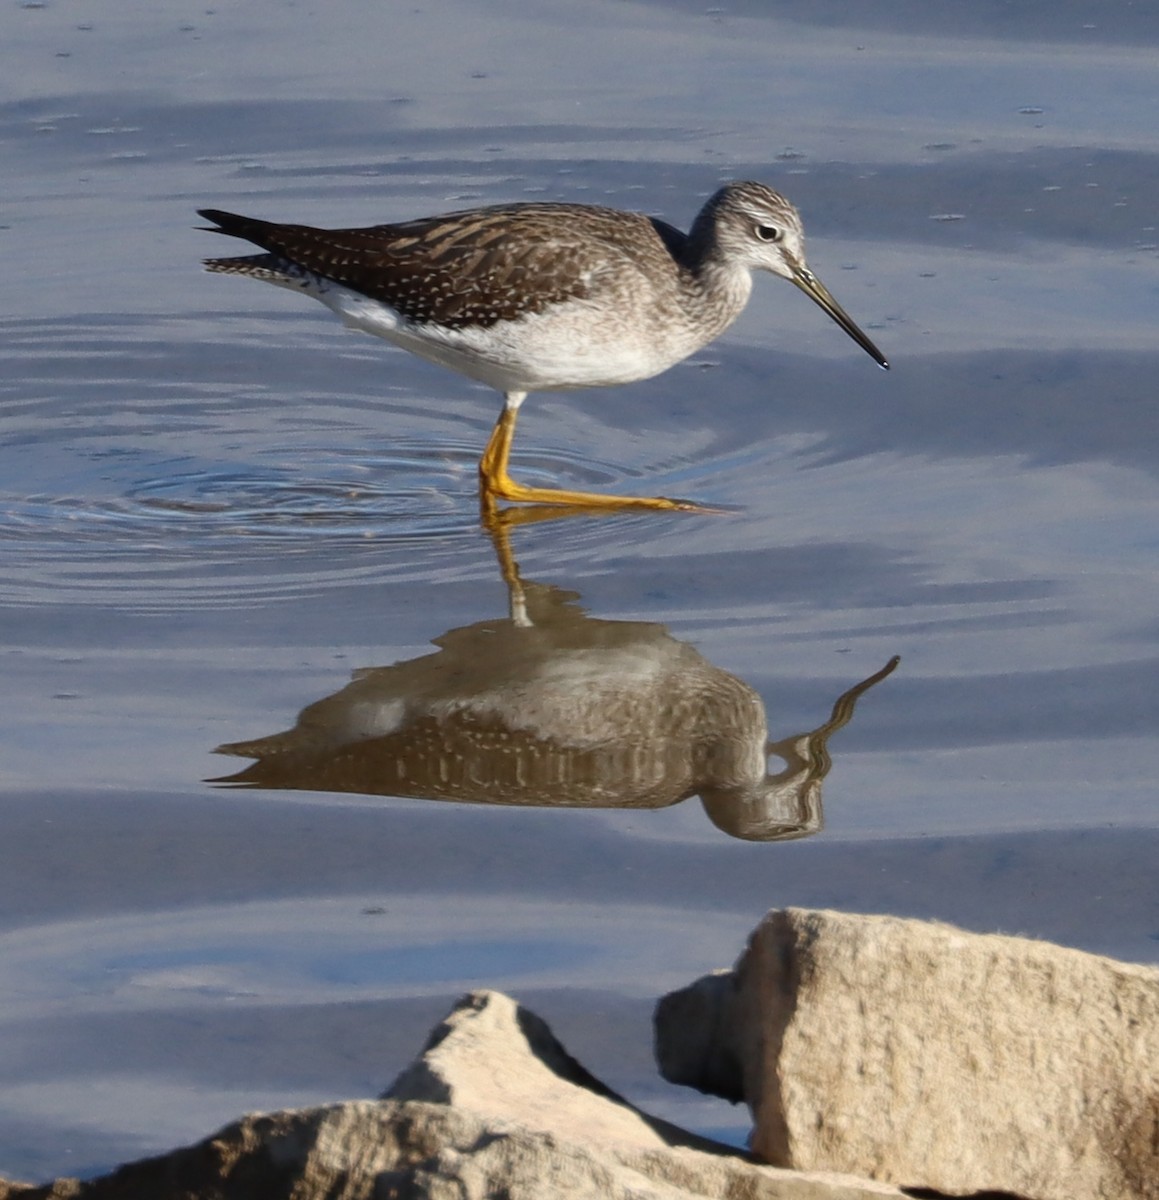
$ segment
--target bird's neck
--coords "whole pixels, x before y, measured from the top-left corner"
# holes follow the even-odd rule
[[[689,308],[699,327],[703,330],[705,343],[716,337],[734,322],[746,306],[752,290],[752,277],[750,269],[725,253],[718,243],[714,224],[702,214],[692,226],[680,260],[688,282],[686,294]]]

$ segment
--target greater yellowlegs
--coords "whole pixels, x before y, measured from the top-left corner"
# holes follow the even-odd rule
[[[617,385],[657,375],[706,345],[736,320],[750,296],[754,268],[787,278],[810,297],[885,369],[889,363],[806,265],[801,218],[791,203],[763,183],[735,182],[722,187],[706,202],[687,234],[652,217],[604,207],[564,203],[526,203],[492,206],[394,224],[338,230],[274,223],[211,209],[199,210],[216,232],[248,240],[267,253],[205,260],[209,271],[246,275],[316,297],[352,327],[373,334],[502,392],[506,401],[479,464],[481,494],[487,499],[611,508],[697,509],[694,503],[659,497],[627,497],[527,486],[509,478],[508,464],[518,411],[528,392]]]

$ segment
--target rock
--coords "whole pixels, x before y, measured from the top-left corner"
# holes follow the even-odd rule
[[[567,1054],[543,1022],[501,994],[485,992],[466,996],[433,1033],[424,1054],[400,1076],[385,1099],[247,1117],[197,1145],[129,1165],[94,1181],[61,1180],[42,1188],[0,1184],[0,1200],[360,1200],[593,1200],[875,1200],[903,1195],[891,1186],[830,1173],[786,1171],[752,1161],[748,1156],[651,1118],[617,1097]]]
[[[398,1077],[382,1099],[415,1100],[449,1104],[458,1109],[493,1115],[542,1132],[571,1139],[579,1129],[585,1136],[654,1150],[680,1144],[718,1152],[721,1145],[644,1114],[611,1091],[568,1054],[543,1020],[501,993],[482,991],[466,995],[432,1033],[423,1054]]]
[[[749,1103],[754,1115],[753,1151],[768,1162],[804,1170],[831,1169],[954,1194],[998,1190],[1047,1199],[1159,1197],[1159,971],[1019,937],[975,934],[925,921],[791,909],[769,914],[754,933],[734,972],[707,977],[659,1002],[656,1015],[656,1053],[665,1078]]]

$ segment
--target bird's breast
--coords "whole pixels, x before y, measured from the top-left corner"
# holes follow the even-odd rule
[[[503,391],[561,390],[614,385],[655,376],[694,352],[703,342],[677,311],[662,320],[634,321],[631,313],[586,299],[565,300],[542,311],[485,324],[459,324],[452,327],[411,320],[389,305],[336,284],[323,284],[310,292],[334,311],[349,326],[383,338],[418,355]]]

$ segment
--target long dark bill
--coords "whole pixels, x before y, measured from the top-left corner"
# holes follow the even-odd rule
[[[824,285],[807,268],[799,267],[794,270],[792,281],[823,310],[884,369],[889,369],[889,364],[878,348],[854,322],[832,296]]]

